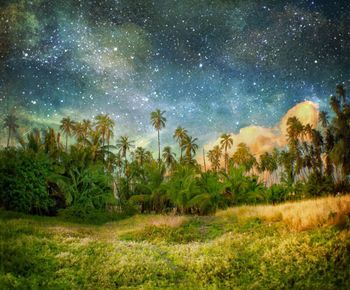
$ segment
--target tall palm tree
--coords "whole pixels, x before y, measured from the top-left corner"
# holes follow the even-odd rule
[[[107,145],[109,148],[110,146],[110,140],[114,137],[113,128],[109,128],[107,131],[106,135]]]
[[[288,136],[290,141],[295,141],[303,132],[304,128],[302,124],[296,116],[288,118],[287,123],[287,130]]]
[[[25,148],[31,149],[31,150],[35,152],[39,152],[43,147],[43,143],[41,134],[39,129],[35,128],[27,135],[27,139],[28,141]]]
[[[120,153],[116,154],[115,158],[115,162],[114,160],[116,166],[118,169],[117,173],[120,178],[121,174],[122,166],[123,164],[122,157]]]
[[[267,178],[265,173],[269,173],[270,174],[278,168],[276,167],[278,167],[276,158],[274,158],[274,154],[276,154],[276,152],[272,153],[266,152],[261,155],[260,156],[260,161],[257,168],[259,171],[259,172],[263,173],[263,178],[266,186],[267,184]]]
[[[81,145],[87,140],[84,140],[84,130],[82,122],[75,122],[74,127],[74,132],[73,132],[76,139],[79,144],[80,145]]]
[[[158,136],[158,159],[159,165],[161,160],[160,151],[160,130],[165,127],[166,119],[163,115],[165,114],[165,111],[160,111],[158,108],[157,110],[151,113],[151,118],[152,126],[157,130]]]
[[[203,156],[203,160],[204,172],[208,171],[206,169],[206,162],[205,155],[205,151],[204,146],[202,152]]]
[[[144,163],[147,158],[146,154],[147,154],[146,150],[142,147],[137,147],[135,150],[134,154],[136,162],[137,162],[142,168]]]
[[[62,149],[62,145],[60,142],[60,134],[55,132],[56,131],[52,128],[48,128],[45,132],[44,130],[44,144],[45,152],[49,154],[53,157],[58,157],[58,155]]]
[[[74,126],[74,134],[79,144],[80,145],[84,148],[87,143],[89,143],[88,141],[88,137],[92,138],[91,139],[91,140],[97,137],[97,135],[99,139],[101,136],[101,134],[96,134],[92,132],[92,124],[90,120],[85,119],[81,122],[76,122]]]
[[[301,136],[304,137],[308,137],[310,139],[312,135],[312,131],[313,129],[312,127],[309,123],[305,125],[301,133]]]
[[[180,161],[182,160],[182,156],[183,152],[182,145],[183,144],[185,139],[188,138],[188,131],[184,128],[180,126],[178,126],[175,131],[173,137],[179,144],[180,150]]]
[[[319,115],[319,119],[321,124],[324,129],[328,127],[329,122],[328,121],[328,113],[325,111],[321,111]]]
[[[106,140],[108,145],[109,145],[110,139],[112,136],[112,132],[114,128],[115,124],[115,122],[110,118],[108,114],[102,115],[104,114],[102,114],[95,117],[96,123],[96,130],[100,131],[102,138],[102,146],[105,146]]]
[[[195,143],[199,140],[196,138],[191,137],[193,136],[188,136],[184,141],[182,145],[182,149],[185,151],[185,155],[188,162],[190,162],[192,161],[192,157],[195,155],[198,148],[199,147],[197,143]]]
[[[18,119],[17,118],[14,114],[10,114],[6,116],[4,122],[4,129],[5,127],[8,131],[7,147],[9,147],[11,138],[12,138],[12,135],[16,134],[17,130],[19,127],[17,123]]]
[[[209,160],[214,171],[218,171],[220,167],[220,160],[222,155],[222,151],[220,147],[221,146],[216,145],[213,149],[209,150],[207,156]]]
[[[224,149],[224,163],[226,173],[228,169],[228,167],[227,169],[228,161],[228,155],[227,150],[231,148],[233,144],[233,139],[231,135],[225,133],[221,135],[221,139],[220,144],[221,144],[221,148]]]
[[[103,151],[101,147],[102,145],[101,137],[101,133],[100,132],[95,130],[91,130],[88,137],[85,141],[87,145],[88,150],[90,151],[92,160],[95,162],[97,161],[98,157],[102,157],[100,158],[103,159]]]
[[[299,147],[299,140],[298,138],[304,134],[305,130],[304,126],[303,125],[297,117],[294,116],[287,119],[287,126],[288,142],[290,155],[293,160],[293,164],[296,163],[296,167],[297,169],[301,169],[300,165],[302,160],[301,155],[301,153],[298,147]]]
[[[335,96],[331,96],[330,100],[330,104],[332,108],[332,109],[336,114],[339,118],[339,116],[341,112],[340,106],[340,102],[338,98]]]
[[[336,90],[337,96],[338,94],[341,98],[343,105],[346,103],[346,91],[344,85],[340,84],[339,83],[336,87]]]
[[[65,145],[65,149],[67,152],[68,146],[68,138],[72,136],[75,129],[75,123],[74,121],[69,118],[71,117],[66,117],[61,120],[60,130],[62,131],[65,136],[66,140]]]
[[[152,153],[148,150],[145,152],[145,162],[150,162],[154,160],[153,157]]]
[[[242,166],[243,165],[248,172],[251,168],[252,168],[255,163],[256,165],[256,160],[254,156],[255,155],[252,155],[248,146],[244,143],[241,143],[237,145],[237,148],[235,152],[232,157],[234,163],[240,166]]]
[[[123,157],[125,162],[125,166],[124,170],[126,173],[127,157],[127,153],[130,149],[134,147],[134,141],[131,140],[130,141],[128,136],[121,136],[117,141],[116,145],[119,150],[119,154]]]
[[[92,129],[92,125],[91,120],[87,119],[84,119],[81,123],[81,128],[84,140],[85,138],[86,140],[88,136]]]
[[[170,146],[165,146],[167,147],[164,147],[162,156],[165,164],[168,169],[172,168],[176,162],[175,153],[172,152]]]

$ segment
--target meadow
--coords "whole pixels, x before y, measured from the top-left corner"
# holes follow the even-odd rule
[[[0,211],[1,250],[0,284],[2,289],[151,289],[159,288],[174,289],[279,289],[284,288],[307,289],[350,289],[350,195],[339,196],[291,202],[275,205],[240,206],[218,211],[212,216],[141,214],[99,224],[74,223],[61,217],[48,217],[27,215],[4,210]]]

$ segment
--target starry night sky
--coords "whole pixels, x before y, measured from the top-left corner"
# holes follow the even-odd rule
[[[150,112],[157,108],[166,111],[167,127],[163,132],[163,140],[168,143],[176,126],[182,125],[203,144],[223,132],[237,132],[240,128],[253,124],[270,126],[278,122],[288,109],[301,101],[310,100],[319,104],[321,109],[326,109],[329,97],[338,83],[350,84],[350,1],[316,1],[184,0],[124,0],[86,1],[68,0],[55,1],[33,0],[12,1],[0,0],[0,101],[2,114],[15,105],[29,126],[57,125],[61,118],[69,114],[74,119],[90,118],[101,113],[108,113],[116,120],[116,135],[128,134],[140,145],[154,147],[156,134],[150,124]]]

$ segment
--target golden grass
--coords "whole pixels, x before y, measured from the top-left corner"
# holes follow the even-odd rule
[[[278,205],[240,206],[217,212],[216,216],[221,217],[226,217],[234,215],[240,218],[257,217],[270,222],[274,222],[283,221],[292,231],[300,231],[320,226],[339,225],[347,221],[350,215],[350,195],[344,195],[335,197],[331,196],[322,198],[306,200],[302,201],[290,202]]]
[[[164,215],[160,215],[152,218],[148,221],[148,225],[159,227],[167,226],[168,227],[175,228],[180,226],[188,219],[184,216],[172,216]]]

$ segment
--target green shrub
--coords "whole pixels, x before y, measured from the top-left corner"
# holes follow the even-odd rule
[[[55,203],[54,199],[48,194],[48,180],[51,173],[52,165],[48,157],[43,154],[36,154],[29,151],[23,151],[10,149],[2,151],[0,155],[0,202],[6,209],[29,213],[43,214],[49,212],[50,208],[54,207]]]
[[[309,177],[307,181],[304,183],[302,188],[303,192],[306,196],[313,197],[317,197],[322,196],[328,194],[333,191],[333,182],[331,177],[326,177],[316,173],[317,172],[312,172]]]
[[[245,168],[243,166],[236,168],[232,163],[229,167],[228,173],[223,173],[222,175],[225,185],[226,190],[225,196],[229,205],[246,204],[252,204],[261,203],[265,201],[264,191],[265,189],[262,184],[258,182],[257,176],[247,176]]]
[[[282,202],[288,200],[289,192],[290,194],[290,189],[286,186],[282,184],[273,184],[271,187],[266,190],[266,197],[268,202],[273,204]]]
[[[70,208],[70,212],[78,217],[82,217],[89,214],[95,210],[105,210],[107,206],[115,203],[112,186],[112,178],[110,174],[105,172],[103,167],[99,165],[91,165],[84,168],[78,168],[74,167],[68,169],[64,176],[60,176],[56,181],[65,195],[67,204]]]

